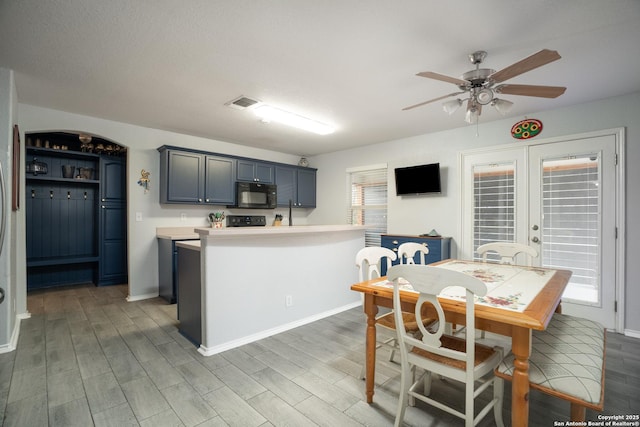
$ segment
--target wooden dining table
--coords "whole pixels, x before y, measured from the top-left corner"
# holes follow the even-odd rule
[[[562,295],[571,275],[571,271],[532,267],[518,266],[449,259],[429,265],[444,268],[455,269],[474,276],[485,282],[490,290],[487,297],[476,303],[475,312],[475,328],[512,338],[512,351],[515,357],[512,390],[512,405],[511,412],[512,426],[527,426],[529,410],[529,357],[531,353],[532,338],[532,330],[545,330],[558,306]],[[393,286],[383,277],[351,285],[351,290],[364,293],[364,311],[366,315],[366,398],[368,403],[372,403],[374,394],[376,354],[376,317],[379,307],[393,308]],[[465,301],[440,294],[439,301],[445,313],[447,322],[457,325],[465,325]],[[419,295],[411,290],[401,290],[402,311],[413,312]],[[526,301],[518,301],[523,294]],[[528,289],[536,287],[535,292]]]

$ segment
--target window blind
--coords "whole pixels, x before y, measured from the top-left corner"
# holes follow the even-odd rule
[[[598,160],[594,158],[585,157],[581,158],[543,161],[543,210],[544,214],[542,244],[543,265],[551,268],[568,269],[573,272],[569,285],[584,300],[594,303],[599,302],[599,252],[600,214],[599,207],[600,193]]]
[[[355,225],[364,225],[369,226],[365,232],[365,246],[380,246],[381,235],[387,233],[387,167],[385,165],[348,171],[350,190],[348,205],[348,223]]]
[[[481,258],[475,251],[478,246],[491,242],[513,242],[515,238],[515,181],[514,176],[515,166],[512,162],[503,164],[477,165],[473,167],[474,185],[474,206],[473,211],[474,219],[474,259]],[[496,253],[488,253],[488,259],[500,260]]]

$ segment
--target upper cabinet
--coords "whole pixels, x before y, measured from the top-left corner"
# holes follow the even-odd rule
[[[161,170],[160,193],[161,203],[178,203],[197,204],[201,203],[218,204],[232,204],[234,200],[234,179],[236,167],[236,159],[214,156],[173,149],[161,149]]]
[[[312,208],[316,206],[316,169],[303,168],[291,166],[284,166],[277,165],[275,171],[275,176],[277,188],[277,202],[278,206],[288,206],[290,199],[293,207],[308,208]]]
[[[124,202],[126,198],[126,189],[125,184],[126,170],[126,165],[124,158],[114,157],[102,157],[100,163],[100,192],[101,202]]]
[[[304,208],[314,208],[316,204],[316,169],[217,154],[171,146],[164,146],[157,148],[161,155],[160,182],[160,203],[235,205],[235,185],[237,181],[277,184],[277,206],[288,206],[291,199],[293,207]]]
[[[194,153],[171,150],[166,150],[161,153],[161,174],[160,191],[161,203],[203,203],[204,199],[204,155]]]
[[[237,180],[242,181],[257,182],[271,184],[274,182],[274,165],[264,162],[255,161],[248,159],[237,160]]]
[[[233,204],[235,200],[234,183],[233,177],[236,172],[236,159],[206,155],[205,158],[205,203],[220,204]]]

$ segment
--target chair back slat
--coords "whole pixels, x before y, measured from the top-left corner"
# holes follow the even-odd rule
[[[426,264],[426,257],[429,253],[429,248],[423,244],[415,242],[406,242],[401,244],[398,248],[398,258],[400,261],[400,263],[413,264],[415,263],[414,258],[416,253],[420,254],[420,264]]]
[[[356,265],[359,269],[359,276],[360,282],[381,276],[379,263],[386,262],[387,272],[391,266],[391,262],[397,259],[396,253],[387,248],[381,247],[366,247],[358,251],[355,259]]]
[[[518,243],[510,242],[492,242],[479,246],[476,250],[477,254],[482,256],[483,263],[488,261],[488,254],[492,252],[497,253],[500,258],[500,263],[505,264],[516,264],[515,258],[521,253],[527,255],[527,265],[532,266],[532,259],[538,257],[538,251],[530,246]]]
[[[434,266],[428,266],[405,264],[391,267],[387,275],[388,279],[394,282],[394,307],[399,307],[401,303],[400,296],[400,282],[402,278],[410,283],[414,290],[420,293],[415,311],[418,326],[423,337],[419,340],[410,336],[404,332],[402,315],[396,317],[397,329],[402,341],[405,345],[412,346],[443,356],[466,361],[468,369],[473,369],[475,354],[475,306],[474,302],[475,296],[484,296],[487,292],[487,287],[482,281],[474,277],[463,273]],[[441,339],[445,331],[445,315],[437,296],[446,288],[451,286],[460,286],[466,290],[466,348],[462,351],[453,350],[442,347]],[[437,316],[438,326],[435,331],[427,329],[420,320],[425,316],[423,309],[425,303],[433,305]],[[433,317],[431,312],[428,317]]]

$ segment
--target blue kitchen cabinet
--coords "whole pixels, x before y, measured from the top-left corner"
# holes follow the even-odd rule
[[[251,160],[252,159],[239,159],[237,162],[237,180],[240,181],[257,182],[270,184],[274,183],[274,165],[269,163]]]
[[[100,191],[99,228],[99,260],[97,285],[109,285],[127,283],[128,279],[127,258],[127,233],[125,172],[125,162],[123,158],[104,156],[100,159]]]
[[[160,199],[161,203],[199,204],[203,203],[223,205],[233,204],[235,198],[234,187],[237,162],[234,158],[208,155],[190,151],[169,149],[161,147]]]
[[[204,202],[207,203],[225,205],[232,205],[235,201],[235,186],[234,177],[237,163],[235,159],[229,158],[205,155],[205,195]]]
[[[167,150],[161,152],[161,169],[160,191],[161,203],[204,203],[204,172],[205,168],[204,155],[185,151]]]
[[[291,166],[277,165],[275,171],[275,177],[277,188],[277,205],[284,207],[289,205],[291,199],[293,207],[306,208],[312,208],[316,206],[316,169],[306,168]]]
[[[392,250],[397,254],[399,246],[403,243],[408,242],[415,242],[427,246],[430,253],[426,256],[426,263],[429,264],[450,258],[450,253],[451,237],[445,237],[417,236],[403,235],[381,235],[381,246]],[[386,264],[381,265],[381,274],[386,276]],[[413,261],[417,263],[421,260],[417,253]],[[399,264],[401,260],[397,260],[392,263],[393,266]]]

